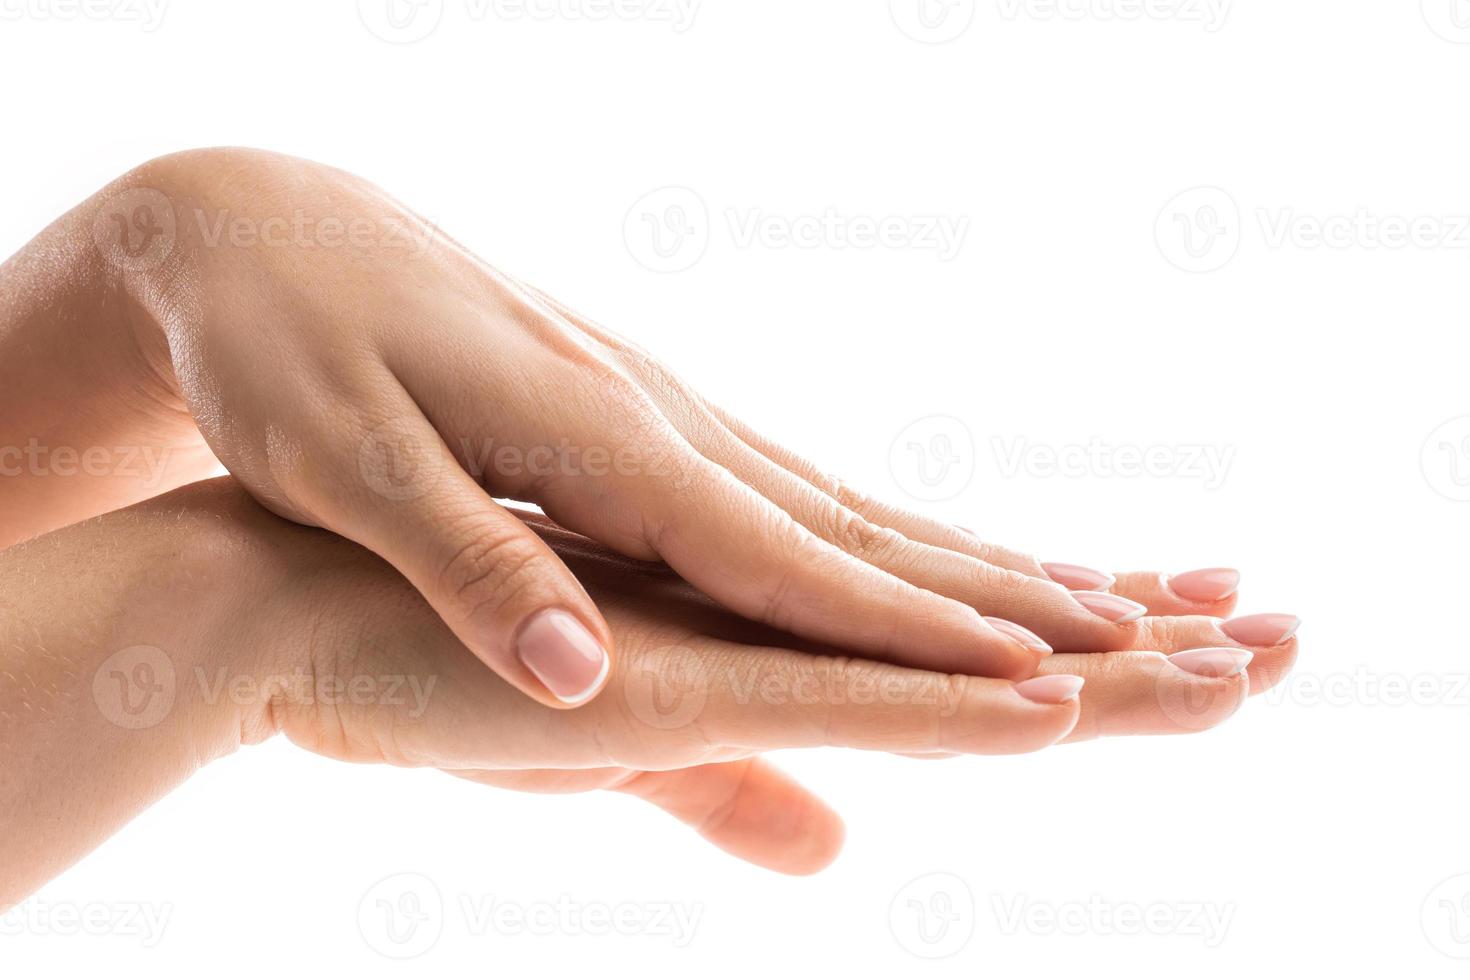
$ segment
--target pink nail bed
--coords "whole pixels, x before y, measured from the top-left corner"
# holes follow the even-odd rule
[[[1006,620],[995,617],[985,616],[984,619],[989,625],[1030,649],[1047,654],[1053,653],[1052,648],[1043,640],[1028,629]]]
[[[1111,574],[1084,566],[1062,563],[1041,563],[1042,568],[1049,578],[1069,589],[1104,592],[1111,588],[1117,579]]]
[[[548,609],[533,615],[521,629],[517,638],[517,654],[525,666],[561,701],[568,704],[579,704],[591,696],[606,677],[610,664],[608,655],[599,642],[574,615],[559,609]]]
[[[1126,598],[1108,593],[1085,591],[1071,592],[1072,598],[1089,611],[1114,623],[1120,624],[1129,623],[1142,617],[1147,611],[1146,607]]]
[[[1240,574],[1237,570],[1229,568],[1207,568],[1181,573],[1170,577],[1167,582],[1168,587],[1176,594],[1185,599],[1198,602],[1215,602],[1227,598],[1236,592],[1240,579]]]
[[[1041,704],[1058,705],[1076,698],[1084,685],[1086,679],[1076,675],[1056,674],[1035,677],[1015,684],[1014,688],[1017,693],[1028,700]]]
[[[1227,678],[1237,675],[1247,667],[1254,657],[1252,651],[1230,648],[1204,648],[1180,652],[1168,657],[1169,662],[1181,669],[1194,674],[1214,678]]]
[[[1300,618],[1289,614],[1268,613],[1237,617],[1221,623],[1221,630],[1234,640],[1247,646],[1268,647],[1283,644],[1294,636],[1300,624]]]

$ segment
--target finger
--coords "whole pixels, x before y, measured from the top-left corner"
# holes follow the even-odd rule
[[[598,712],[621,710],[622,720],[633,728],[628,737],[634,747],[653,743],[652,734],[688,753],[716,745],[752,751],[828,746],[901,753],[1009,754],[1038,750],[1065,736],[1076,718],[1079,681],[1056,676],[1019,682],[935,673],[840,656],[810,654],[703,639],[696,649],[674,635],[629,655],[613,685],[622,697],[606,697]],[[619,757],[617,762],[637,768],[668,768],[664,765],[646,765]],[[600,732],[616,728],[603,722]]]
[[[533,297],[512,296],[505,310],[528,328],[522,342],[545,361],[547,377],[557,379],[537,390],[536,425],[489,436],[483,406],[472,398],[444,396],[445,379],[460,379],[457,388],[472,392],[489,373],[506,369],[456,349],[412,356],[400,351],[389,365],[410,392],[417,393],[436,432],[468,434],[454,439],[473,448],[490,444],[526,453],[544,450],[548,432],[573,447],[605,454],[594,467],[587,458],[530,474],[518,466],[515,478],[496,483],[497,495],[536,502],[558,523],[635,558],[661,558],[691,583],[734,612],[808,639],[892,661],[946,671],[963,671],[1018,678],[1032,675],[1045,644],[1025,645],[1024,635],[991,625],[964,603],[917,588],[849,555],[817,538],[718,464],[701,455],[664,416],[645,390],[619,367],[562,335],[565,327]],[[500,481],[493,451],[485,473]]]
[[[432,426],[409,403],[401,406],[401,414],[367,431],[353,465],[363,479],[351,489],[320,474],[302,493],[323,525],[371,549],[394,565],[419,591],[466,647],[505,679],[541,703],[564,708],[584,703],[599,692],[611,667],[612,640],[601,614],[571,572],[533,530],[490,498],[461,467]]]
[[[520,281],[520,285],[569,322],[613,350],[625,352],[624,363],[642,377],[652,370],[656,375],[654,389],[676,386],[755,452],[823,494],[877,526],[891,529],[915,541],[969,555],[1000,567],[1036,577],[1045,577],[1038,561],[1024,553],[984,542],[973,532],[866,496],[792,451],[758,433],[736,417],[702,398],[673,376],[656,360],[626,340],[533,286]]]
[[[1251,692],[1246,666],[1251,651],[1238,649],[1181,653],[1171,659],[1159,652],[1117,651],[1107,653],[1057,655],[1061,669],[1071,671],[1088,679],[1078,724],[1063,741],[1069,742],[1128,735],[1182,734],[1203,731],[1225,722],[1241,707]]]
[[[1226,620],[1197,616],[1149,617],[1139,621],[1135,649],[1159,651],[1169,655],[1197,649],[1244,648],[1253,655],[1248,668],[1252,692],[1259,693],[1276,685],[1289,672],[1298,654],[1298,642],[1295,635],[1301,621],[1293,615],[1268,613],[1234,617]]]
[[[687,419],[688,437],[703,455],[715,460],[821,540],[855,558],[926,591],[953,598],[1002,621],[1022,627],[1061,650],[1126,649],[1130,632],[1126,627],[1127,618],[1143,615],[1144,608],[1120,597],[1073,594],[1053,582],[1012,571],[951,550],[917,542],[893,530],[875,525],[752,450],[712,417]]]
[[[1056,654],[1041,665],[1040,673],[1065,672],[1087,678],[1080,720],[1065,742],[1120,735],[1189,733],[1214,727],[1232,716],[1250,695],[1258,694],[1279,682],[1295,660],[1298,646],[1293,635],[1271,644],[1284,617],[1243,617],[1226,623],[1202,618],[1144,620],[1145,636],[1160,640],[1161,651],[1121,651],[1093,654]],[[1261,645],[1251,646],[1240,643],[1227,630],[1243,634],[1251,631]]]
[[[1201,615],[1226,618],[1235,608],[1240,577],[1239,572],[1228,568],[1208,568],[1172,575],[1156,572],[1132,572],[1119,574],[1109,591],[1142,604],[1153,616],[1182,615]]]
[[[652,802],[698,832],[701,836],[732,855],[768,869],[792,875],[808,875],[829,866],[840,851],[846,832],[840,817],[820,799],[776,767],[758,757],[744,760],[662,772],[640,772],[614,788]]]

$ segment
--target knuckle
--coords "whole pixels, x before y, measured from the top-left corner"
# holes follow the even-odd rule
[[[896,545],[898,536],[895,532],[872,523],[850,509],[841,506],[832,508],[825,520],[828,540],[853,556],[866,560],[874,559],[888,552]]]
[[[548,560],[534,541],[529,540],[513,528],[483,528],[450,554],[443,564],[439,579],[442,589],[471,615],[486,609],[493,611],[514,603],[516,599],[545,578]]]

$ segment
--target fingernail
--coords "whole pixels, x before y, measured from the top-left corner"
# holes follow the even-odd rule
[[[1190,673],[1213,678],[1226,678],[1237,675],[1247,667],[1254,657],[1252,651],[1229,648],[1205,648],[1180,652],[1166,658],[1175,666]]]
[[[609,657],[600,643],[574,615],[559,609],[548,609],[531,616],[520,630],[516,646],[519,659],[558,699],[567,704],[578,704],[588,699],[602,682],[609,669]]]
[[[1240,574],[1237,570],[1229,568],[1207,568],[1180,573],[1169,578],[1166,583],[1174,593],[1188,600],[1199,602],[1213,602],[1222,600],[1234,594],[1239,586]]]
[[[1084,685],[1085,679],[1078,675],[1057,674],[1034,677],[1014,684],[1015,691],[1026,699],[1036,703],[1054,705],[1061,704],[1076,698]]]
[[[1014,639],[1029,649],[1046,654],[1052,653],[1053,649],[1041,638],[1029,630],[1019,625],[1003,619],[986,616],[985,621],[999,631]]]
[[[1104,592],[1111,588],[1116,582],[1115,576],[1105,572],[1083,566],[1063,563],[1041,563],[1042,570],[1054,581],[1069,589]]]
[[[1070,592],[1073,599],[1094,614],[1117,624],[1129,623],[1143,616],[1147,611],[1145,606],[1123,597],[1108,593],[1085,591]]]
[[[1284,643],[1294,635],[1300,624],[1300,618],[1289,614],[1268,613],[1237,617],[1221,623],[1221,630],[1237,642],[1250,646],[1275,646]]]

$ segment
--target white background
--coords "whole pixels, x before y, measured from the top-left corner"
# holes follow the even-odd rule
[[[157,944],[119,924],[101,936],[67,936],[11,916],[0,944],[4,975],[346,976],[757,975],[1228,977],[1337,969],[1428,978],[1462,976],[1470,950],[1470,878],[1440,883],[1470,871],[1465,755],[1470,698],[1463,612],[1470,579],[1470,442],[1470,390],[1467,330],[1470,4],[1453,0],[1152,1],[1140,17],[1130,0],[1035,0],[936,0],[924,29],[914,0],[705,0],[684,25],[650,0],[632,0],[633,17],[443,1],[437,29],[414,44],[390,44],[368,30],[353,2],[175,0],[149,25],[123,0],[101,0],[101,20],[31,0],[0,0],[6,151],[0,155],[0,249],[6,254],[126,167],[168,150],[228,142],[316,157],[371,177],[479,252],[657,351],[711,397],[853,481],[1049,559],[1121,569],[1243,568],[1242,610],[1301,614],[1303,653],[1295,677],[1208,735],[1067,746],[1029,757],[931,763],[830,751],[781,758],[845,813],[851,835],[839,863],[812,879],[789,879],[737,863],[652,808],[623,797],[527,798],[425,773],[340,766],[277,742],[212,765],[21,909],[148,908],[168,919]],[[506,935],[473,919],[483,902],[675,908],[700,917],[693,935]],[[863,248],[830,230],[811,248],[742,237],[752,213],[779,229],[828,212],[843,218],[964,221],[956,255],[914,241]],[[431,947],[415,960],[358,923],[359,909],[408,887],[444,900]],[[643,216],[678,227],[679,205],[692,236],[659,258]],[[952,913],[937,944],[920,937],[911,899]],[[1107,914],[1144,909],[1164,922],[1162,935],[1112,926]],[[931,493],[909,441],[952,465]],[[1152,474],[1121,475],[1131,451],[1161,446]],[[1090,444],[1096,451],[1063,473],[1041,464]],[[1394,247],[1394,224],[1419,218],[1418,240]],[[1200,908],[1229,921],[1222,936],[1192,920]],[[1210,474],[1191,461],[1205,449],[1229,463]],[[367,21],[382,28],[383,0],[368,0]]]

